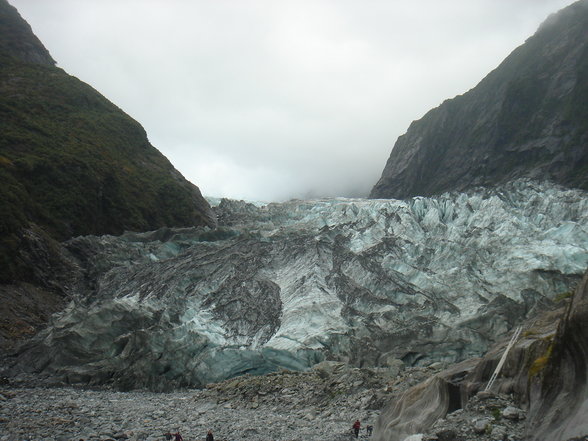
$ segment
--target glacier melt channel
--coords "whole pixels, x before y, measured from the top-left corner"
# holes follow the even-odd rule
[[[72,304],[20,351],[17,369],[31,370],[75,384],[112,384],[122,389],[144,387],[157,390],[200,385],[246,373],[261,374],[281,368],[302,370],[326,358],[346,361],[358,366],[384,366],[395,358],[411,365],[437,361],[452,362],[479,355],[523,318],[540,309],[549,308],[555,296],[571,289],[588,265],[588,195],[583,191],[568,190],[547,184],[519,181],[497,189],[406,200],[331,199],[277,203],[260,206],[225,199],[216,207],[220,228],[213,231],[200,228],[164,229],[149,233],[127,233],[119,237],[79,237],[65,244],[85,272]]]

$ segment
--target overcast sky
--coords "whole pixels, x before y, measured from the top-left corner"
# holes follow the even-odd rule
[[[410,123],[444,100],[466,92],[531,35],[548,15],[574,1],[570,0],[142,0],[11,0],[62,68],[94,87],[144,126],[150,140],[205,195],[270,201],[319,196],[365,196],[378,179],[397,137],[404,133]]]

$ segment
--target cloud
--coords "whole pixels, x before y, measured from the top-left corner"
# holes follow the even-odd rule
[[[276,1],[264,0],[100,0],[9,0],[31,25],[61,67],[96,88],[144,126],[152,143],[207,195],[272,200],[311,196],[357,196],[366,194],[376,182],[397,137],[415,120],[444,100],[469,90],[536,29],[548,14],[570,4],[572,0],[446,0],[383,1],[319,0]]]

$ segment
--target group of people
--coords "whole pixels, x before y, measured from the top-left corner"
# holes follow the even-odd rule
[[[359,420],[356,420],[353,425],[352,428],[354,434],[357,439],[361,428],[361,424]],[[372,425],[368,425],[367,424],[366,429],[367,436],[371,436],[373,431],[373,427]]]
[[[177,432],[172,434],[171,432],[165,433],[164,435],[167,441],[184,441],[184,440],[179,431],[179,429]],[[206,441],[214,441],[214,437],[212,431],[213,430],[208,430],[207,436],[206,437]]]

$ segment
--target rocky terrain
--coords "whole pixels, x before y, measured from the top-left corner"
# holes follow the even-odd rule
[[[121,393],[104,390],[86,390],[62,388],[26,388],[27,378],[15,379],[15,384],[1,388],[3,396],[0,431],[6,440],[23,439],[27,434],[32,439],[103,439],[127,436],[131,439],[163,439],[162,432],[180,429],[186,439],[202,439],[209,427],[213,429],[217,438],[230,440],[245,439],[289,440],[300,439],[335,439],[341,434],[346,434],[356,418],[374,424],[383,400],[395,389],[404,389],[428,375],[427,369],[404,369],[401,363],[396,368],[379,370],[353,369],[338,363],[324,363],[308,373],[283,371],[263,376],[245,376],[215,384],[210,384],[206,389],[164,393],[135,392]]]
[[[306,372],[280,371],[260,376],[247,375],[208,385],[204,388],[161,393],[141,391],[119,392],[108,389],[73,388],[57,383],[41,385],[35,376],[24,374],[3,381],[0,387],[0,440],[89,441],[107,441],[120,440],[147,441],[164,440],[164,433],[180,431],[186,440],[203,440],[207,430],[213,429],[217,440],[257,440],[288,441],[309,440],[346,441],[354,439],[349,427],[356,418],[363,423],[359,439],[415,441],[490,441],[545,440],[586,441],[587,437],[583,404],[586,393],[586,357],[577,356],[571,366],[561,355],[567,345],[579,338],[581,348],[586,342],[581,335],[587,331],[588,273],[573,296],[564,300],[557,309],[543,313],[523,323],[524,331],[509,354],[495,385],[487,392],[484,388],[508,341],[501,341],[484,357],[452,365],[437,362],[425,367],[409,367],[397,359],[386,368],[354,368],[341,362],[323,361]],[[558,386],[555,397],[547,390],[537,391],[562,380],[568,385]],[[553,372],[549,365],[567,369],[565,377]],[[374,426],[374,433],[368,437],[366,425]],[[546,438],[545,428],[558,431]],[[546,409],[554,415],[545,419]],[[565,335],[573,329],[571,340]]]
[[[588,125],[588,33],[588,0],[580,0],[548,18],[533,36],[511,54],[473,89],[442,104],[411,125],[395,144],[380,179],[371,192],[371,198],[405,198],[418,195],[427,196],[448,191],[462,191],[477,186],[490,187],[524,177],[533,179],[550,180],[564,185],[588,189]]]
[[[263,376],[245,376],[210,385],[202,390],[187,390],[170,393],[130,392],[121,393],[109,390],[74,389],[65,387],[26,387],[28,381],[24,377],[9,385],[0,386],[0,440],[63,441],[132,440],[161,441],[165,432],[180,430],[185,440],[203,440],[208,429],[212,429],[216,439],[231,441],[241,440],[278,441],[311,440],[340,441],[353,439],[349,430],[354,420],[359,418],[364,428],[360,433],[360,439],[369,439],[365,427],[376,423],[381,407],[393,397],[397,397],[408,388],[439,372],[443,365],[438,363],[426,368],[405,368],[401,362],[388,369],[358,369],[335,363],[323,362],[308,372],[281,371]],[[512,397],[488,395],[482,400],[474,399],[465,410],[454,412],[436,426],[437,431],[447,433],[459,421],[472,436],[471,440],[492,441],[479,419],[493,424],[497,420],[513,440],[521,439],[524,417],[524,411],[513,409]]]

